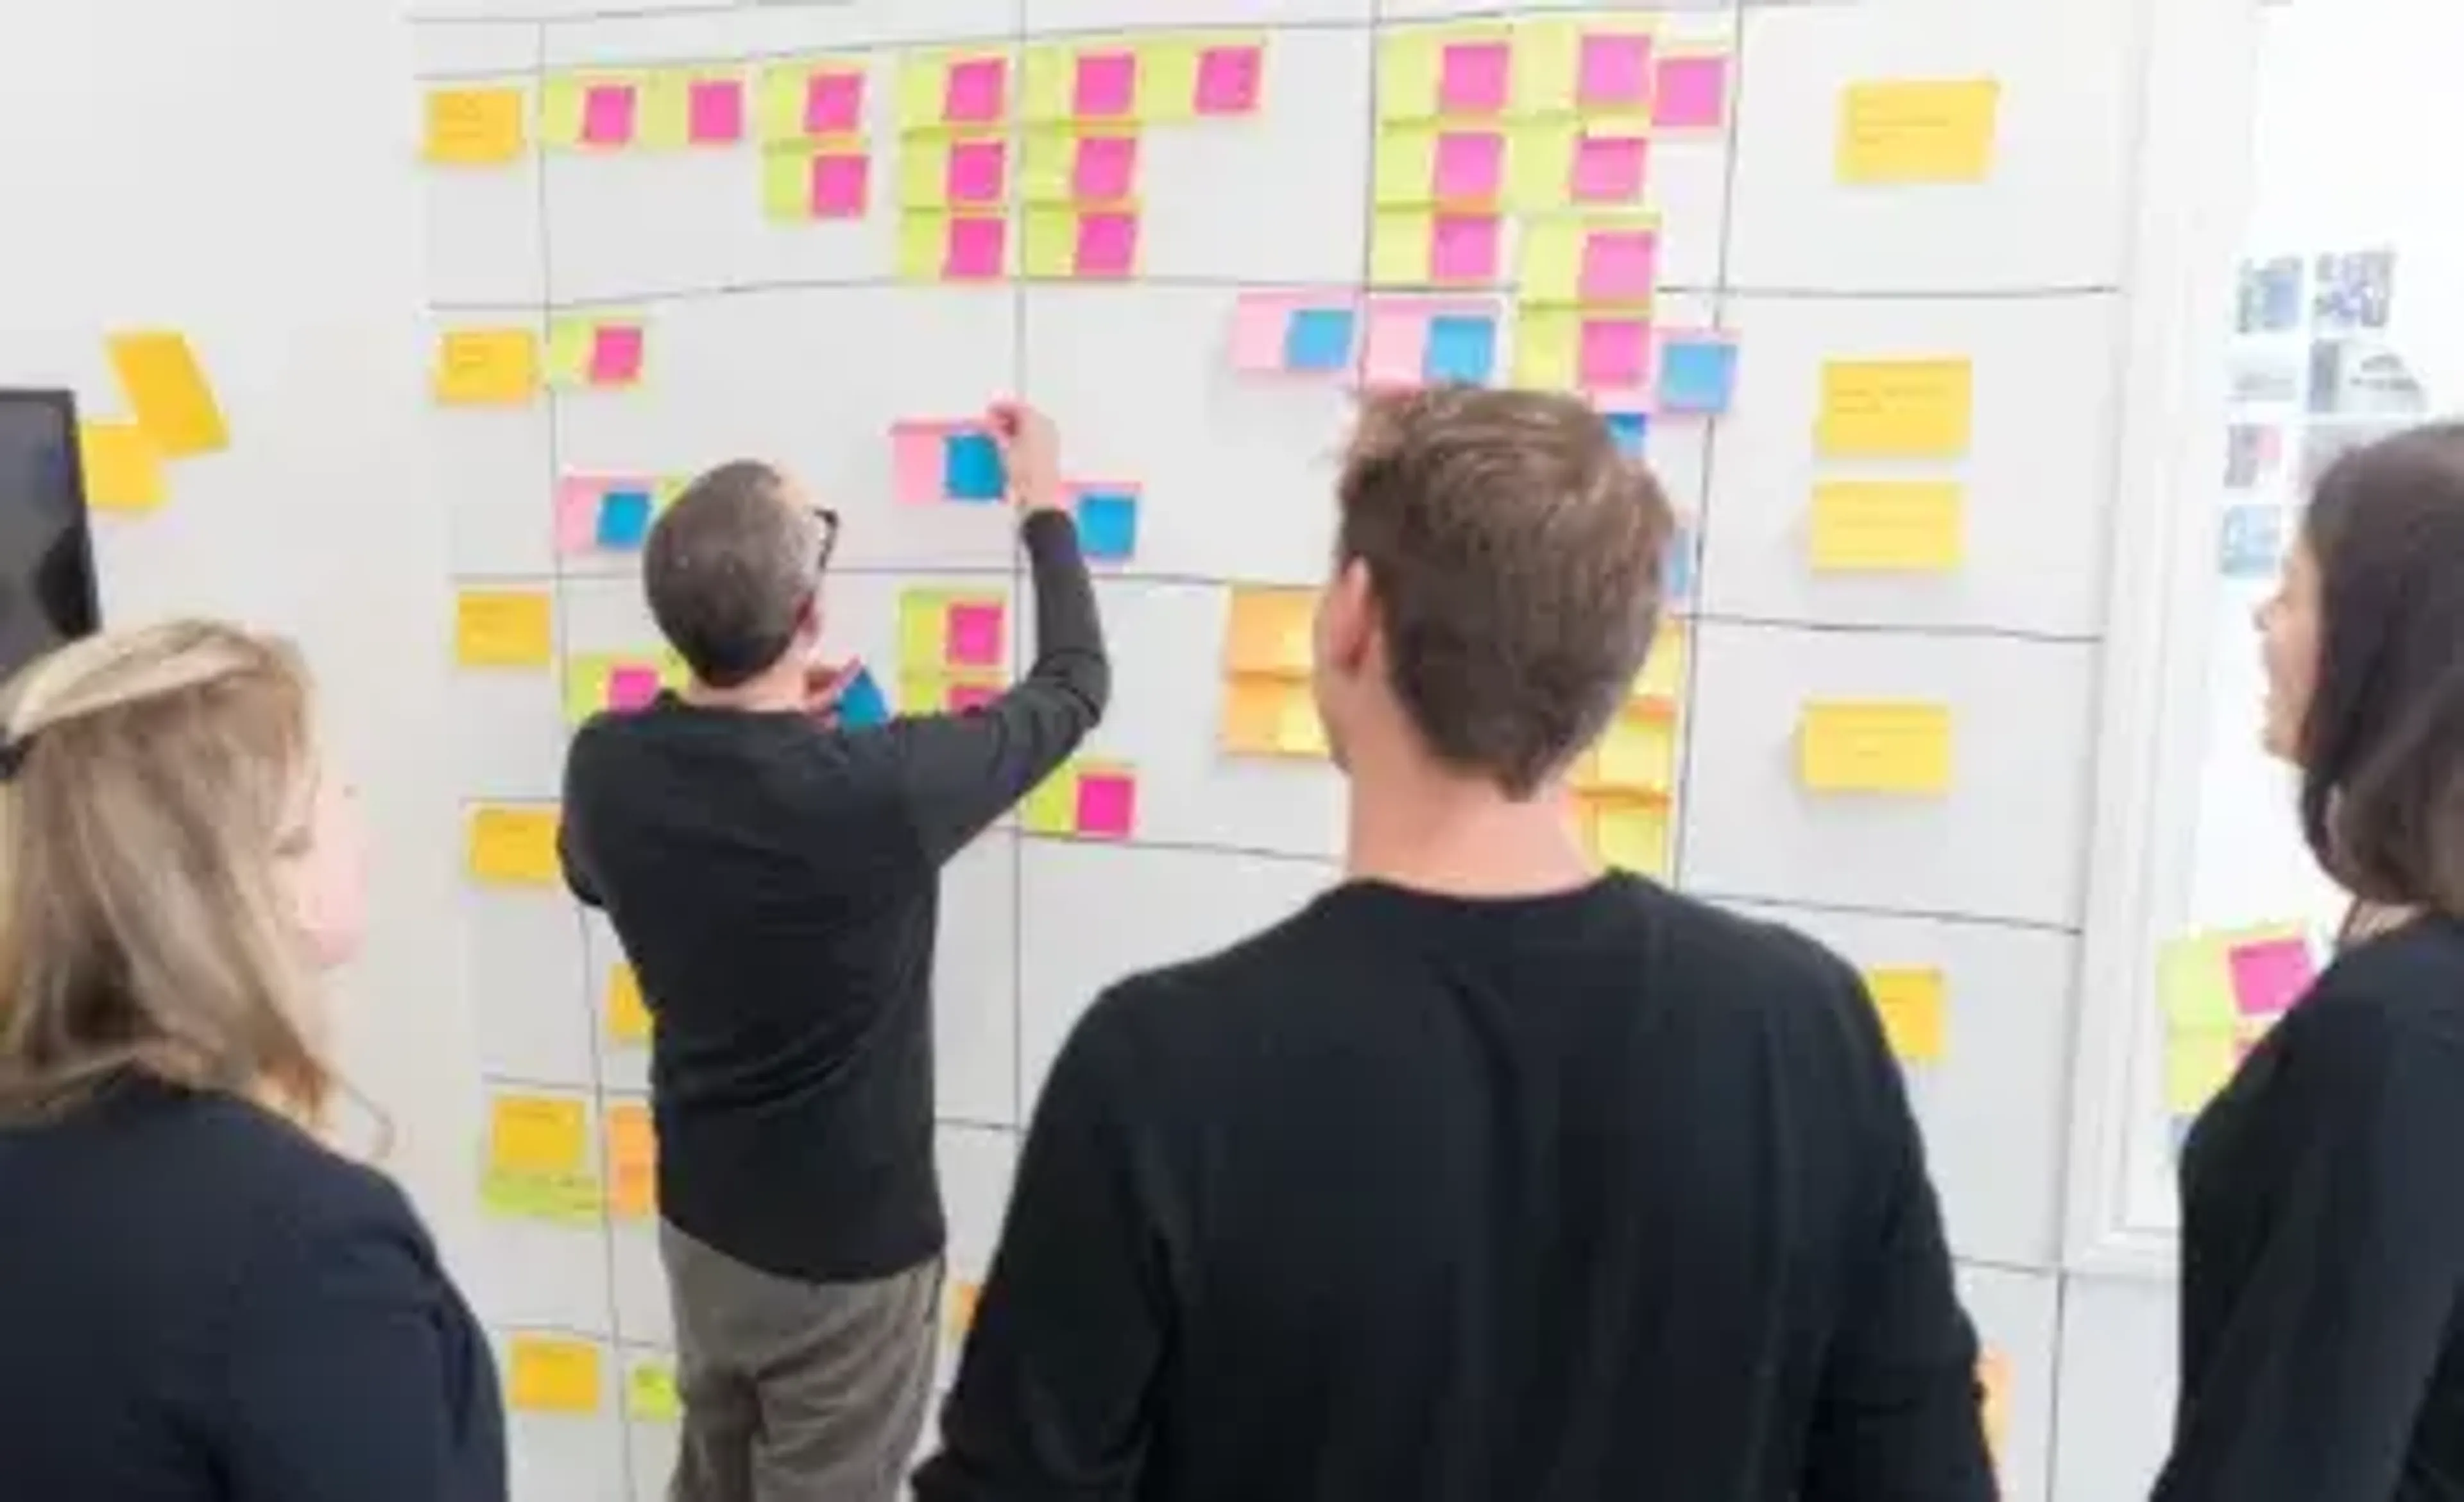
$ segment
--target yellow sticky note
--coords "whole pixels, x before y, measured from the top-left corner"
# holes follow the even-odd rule
[[[1861,792],[1938,795],[1948,791],[1952,777],[1952,733],[1950,710],[1945,705],[1913,702],[1844,701],[1807,704],[1799,729],[1800,779],[1808,789],[1828,792]]]
[[[1023,214],[1020,254],[1022,276],[1036,279],[1067,279],[1076,275],[1077,213],[1070,206],[1065,205],[1030,205]]]
[[[480,668],[532,668],[548,666],[553,656],[552,597],[539,590],[472,590],[459,594],[456,608],[456,660],[459,666]]]
[[[942,123],[946,99],[948,57],[945,54],[910,54],[902,57],[897,83],[897,124],[902,134],[935,128]]]
[[[1514,346],[1515,385],[1527,389],[1574,390],[1579,384],[1580,315],[1572,308],[1528,306],[1521,308],[1515,324]]]
[[[524,150],[524,97],[521,89],[506,85],[430,90],[426,99],[424,158],[432,165],[459,166],[499,166],[517,160]]]
[[[947,591],[912,589],[901,595],[899,610],[899,664],[902,674],[927,674],[938,672],[947,665],[949,615],[955,597]]]
[[[1517,295],[1528,310],[1534,306],[1571,306],[1580,302],[1580,279],[1590,221],[1580,217],[1554,214],[1526,221],[1519,239]]]
[[[947,141],[932,137],[907,137],[899,144],[899,202],[904,209],[942,209],[948,207],[948,176],[950,145]]]
[[[1595,806],[1591,816],[1595,855],[1614,868],[1656,877],[1665,877],[1668,872],[1666,806],[1648,803],[1601,802]]]
[[[583,83],[571,75],[558,75],[544,80],[540,97],[539,132],[543,144],[561,148],[569,148],[579,144],[582,137],[584,112]]]
[[[1634,686],[1631,696],[1635,700],[1650,703],[1673,704],[1682,688],[1687,649],[1685,633],[1682,622],[1669,618],[1662,621]]]
[[[449,406],[496,406],[528,404],[539,387],[539,348],[537,334],[524,328],[450,330],[441,341],[432,383],[436,401]]]
[[[673,1369],[666,1362],[638,1358],[628,1370],[627,1383],[627,1411],[630,1418],[649,1423],[672,1425],[681,1422],[682,1410]]]
[[[940,281],[946,257],[949,215],[938,210],[907,212],[901,215],[897,257],[897,274],[901,279],[913,281]]]
[[[1048,777],[1027,795],[1019,808],[1022,827],[1031,832],[1043,834],[1069,834],[1075,831],[1078,790],[1078,774],[1076,768],[1065,766]]]
[[[1579,28],[1573,22],[1552,19],[1527,21],[1516,28],[1512,55],[1511,98],[1519,111],[1535,114],[1571,113],[1576,106],[1581,42],[1583,32],[1601,33],[1611,29],[1603,23],[1589,23]]]
[[[1022,136],[1019,174],[1021,203],[1027,206],[1068,204],[1074,200],[1074,176],[1077,132],[1066,126],[1045,126],[1027,129]]]
[[[1665,794],[1672,789],[1675,776],[1676,741],[1674,721],[1662,717],[1625,714],[1611,723],[1591,759],[1593,785],[1620,792]]]
[[[1510,210],[1529,214],[1570,208],[1574,144],[1581,131],[1572,121],[1525,121],[1510,128],[1507,139],[1504,199]]]
[[[1993,79],[1865,82],[1843,90],[1837,157],[1837,176],[1842,183],[1859,186],[1980,183],[1990,177],[1994,152],[2001,85]]]
[[[2228,955],[2222,941],[2212,936],[2203,935],[2168,941],[2160,950],[2158,964],[2158,993],[2168,1026],[2182,1029],[2217,1031],[2231,1029],[2239,1014],[2233,993]]]
[[[611,679],[617,664],[614,657],[603,654],[568,656],[562,675],[565,717],[569,726],[577,726],[604,709],[607,705]]]
[[[607,1033],[611,1040],[624,1045],[639,1045],[649,1042],[652,1029],[652,1020],[633,966],[620,962],[611,969],[606,985],[605,1006]]]
[[[659,69],[644,75],[637,87],[632,144],[639,148],[670,150],[682,148],[689,144],[692,91],[698,77],[688,69]]]
[[[1225,668],[1232,673],[1307,677],[1312,667],[1315,596],[1306,589],[1236,588],[1232,591],[1226,639]]]
[[[2008,1359],[1998,1351],[1986,1351],[1980,1355],[1976,1381],[1980,1389],[1981,1422],[1992,1465],[1999,1470],[2009,1429],[2012,1378]]]
[[[526,1095],[498,1096],[493,1104],[489,1144],[490,1169],[496,1173],[525,1176],[549,1176],[583,1172],[587,1165],[586,1108],[579,1099]]]
[[[1320,758],[1329,755],[1330,745],[1322,720],[1317,712],[1313,696],[1304,684],[1289,684],[1284,688],[1284,700],[1279,714],[1276,736],[1277,749],[1287,756]]]
[[[117,334],[108,339],[109,354],[124,394],[139,425],[144,429],[163,456],[175,458],[220,451],[229,446],[229,433],[221,409],[187,340],[177,331],[146,331]]]
[[[1866,987],[1880,1017],[1893,1055],[1909,1064],[1936,1064],[1947,1054],[1947,982],[1941,969],[1928,967],[1895,967],[1867,970],[1863,976]]]
[[[980,1299],[980,1286],[971,1281],[955,1281],[950,1285],[948,1321],[949,1336],[954,1339],[961,1339],[970,1332]]]
[[[2178,1115],[2191,1115],[2202,1109],[2229,1082],[2236,1065],[2236,1041],[2233,1032],[2229,1031],[2167,1031],[2165,1040],[2165,1102],[2167,1111]]]
[[[1145,44],[1139,51],[1140,90],[1137,103],[1140,118],[1148,124],[1177,124],[1196,119],[1196,101],[1204,48],[1221,43],[1221,38],[1176,36]]]
[[[1373,285],[1384,287],[1418,287],[1430,285],[1434,277],[1431,254],[1434,227],[1433,213],[1422,210],[1379,210],[1373,223],[1370,276]]]
[[[1815,445],[1823,457],[1838,459],[1948,459],[1963,456],[1969,448],[1973,394],[1971,362],[1962,359],[1833,362],[1823,366]]]
[[[144,512],[160,506],[167,496],[163,455],[151,435],[136,422],[86,422],[79,423],[79,457],[88,501],[99,512]]]
[[[596,1413],[601,1406],[602,1353],[597,1343],[565,1337],[521,1335],[511,1339],[508,1405],[516,1411],[572,1415]]]
[[[1375,199],[1379,208],[1412,209],[1428,205],[1434,200],[1437,132],[1433,126],[1413,122],[1390,122],[1379,127],[1374,166]]]
[[[657,1138],[648,1106],[635,1102],[612,1103],[606,1110],[605,1125],[609,1209],[622,1219],[648,1220],[656,1211]]]
[[[1028,48],[1021,64],[1019,112],[1021,120],[1031,124],[1047,124],[1069,121],[1073,117],[1076,54],[1069,45],[1043,44]]]
[[[469,821],[467,858],[470,874],[481,883],[503,885],[552,885],[559,879],[561,865],[558,850],[558,813],[553,807],[493,806],[473,809]]]
[[[1811,508],[1810,545],[1813,567],[1821,572],[1945,572],[1958,568],[1964,554],[1963,487],[1951,481],[1837,480],[1816,484]]]

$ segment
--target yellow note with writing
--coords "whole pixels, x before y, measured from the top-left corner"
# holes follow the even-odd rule
[[[1309,590],[1235,587],[1231,596],[1225,666],[1228,672],[1305,677],[1311,669],[1315,595]]]
[[[2201,1110],[2230,1080],[2236,1065],[2236,1039],[2233,1031],[2167,1031],[2165,1040],[2165,1101],[2167,1112],[2188,1115]]]
[[[607,1106],[605,1120],[609,1208],[619,1218],[647,1221],[656,1211],[657,1144],[655,1131],[648,1107],[638,1102],[621,1102]]]
[[[230,445],[225,417],[187,338],[176,331],[138,331],[113,335],[108,342],[109,356],[135,418],[164,456],[177,458],[225,450]]]
[[[652,1020],[635,971],[630,964],[620,962],[610,970],[606,986],[605,1008],[607,1033],[611,1040],[624,1045],[641,1045],[649,1042],[652,1031]]]
[[[136,422],[87,421],[79,424],[79,458],[88,502],[98,512],[145,512],[159,507],[167,496],[163,454],[148,432]]]
[[[677,1424],[681,1418],[681,1406],[673,1368],[664,1362],[643,1359],[634,1362],[627,1374],[627,1406],[628,1417],[656,1424]]]
[[[1929,967],[1891,967],[1867,970],[1863,978],[1894,1055],[1907,1064],[1939,1063],[1947,1053],[1947,982],[1941,969]]]
[[[491,885],[552,885],[559,879],[561,865],[558,850],[558,813],[554,807],[490,806],[473,809],[469,820],[467,858],[469,872],[475,880]]]
[[[1837,459],[1946,459],[1963,456],[1970,445],[1973,393],[1972,363],[1964,359],[1832,362],[1822,370],[1816,441],[1821,456]]]
[[[601,1407],[602,1353],[596,1342],[567,1337],[519,1334],[511,1339],[508,1403],[516,1411],[556,1414],[590,1414]]]
[[[431,165],[456,166],[498,166],[518,159],[525,147],[524,97],[520,88],[506,86],[479,86],[430,90],[427,96],[424,157]]]
[[[492,1107],[489,1147],[491,1172],[518,1176],[547,1176],[584,1172],[587,1159],[587,1118],[584,1104],[580,1099],[536,1095],[504,1095],[496,1097]]]
[[[1879,701],[1837,701],[1807,704],[1799,729],[1800,778],[1807,788],[1826,792],[1864,792],[1938,795],[1948,791],[1952,779],[1952,725],[1949,708],[1940,704]]]
[[[532,590],[471,590],[459,595],[456,609],[456,661],[460,666],[481,668],[530,668],[549,666],[553,656],[553,620],[551,596],[546,592]]]
[[[540,385],[540,342],[533,330],[516,328],[449,330],[441,339],[433,380],[434,399],[446,406],[517,406],[532,402]]]
[[[1852,186],[1894,186],[1981,183],[1991,175],[1996,140],[2000,84],[1991,79],[1868,82],[1851,85],[1843,91],[1837,156],[1837,179]]]
[[[1947,572],[1960,566],[1964,549],[1963,489],[1955,482],[1894,480],[1837,480],[1817,483],[1813,497],[1810,536],[1813,567],[1821,572]]]

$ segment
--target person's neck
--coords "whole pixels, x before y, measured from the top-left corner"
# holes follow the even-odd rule
[[[1492,784],[1397,758],[1384,767],[1357,765],[1351,778],[1345,872],[1350,880],[1371,880],[1433,895],[1480,898],[1540,896],[1573,891],[1596,880],[1601,872],[1579,844],[1555,787],[1545,788],[1529,800],[1512,801]]]
[[[778,713],[802,712],[805,702],[805,676],[801,667],[784,662],[742,683],[727,688],[715,688],[697,679],[690,681],[679,696],[686,703],[698,707],[755,713]]]

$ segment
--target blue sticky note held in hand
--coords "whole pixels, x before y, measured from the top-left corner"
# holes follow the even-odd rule
[[[652,499],[647,492],[635,490],[609,491],[602,498],[597,520],[596,541],[598,546],[610,549],[639,548],[646,541],[651,520]]]
[[[1497,327],[1493,319],[1463,316],[1437,316],[1429,320],[1422,374],[1431,383],[1485,384],[1493,374],[1496,360]]]
[[[1285,345],[1285,364],[1291,372],[1325,373],[1344,371],[1351,364],[1354,331],[1354,316],[1345,309],[1303,309],[1292,314],[1287,323]]]
[[[1139,503],[1133,495],[1112,492],[1089,492],[1080,496],[1075,513],[1084,553],[1089,560],[1115,562],[1131,558],[1135,550]]]
[[[1649,429],[1648,415],[1640,412],[1625,411],[1604,413],[1604,421],[1619,452],[1629,456],[1638,457],[1643,455]]]
[[[951,433],[944,441],[944,492],[951,500],[968,502],[1001,501],[1005,492],[1005,476],[998,446],[989,434],[975,432]]]
[[[869,728],[886,723],[891,717],[887,699],[869,669],[859,666],[838,700],[837,709],[839,723],[846,728],[856,729]]]
[[[1736,375],[1737,346],[1725,340],[1670,341],[1662,346],[1660,376],[1659,406],[1663,412],[1706,416],[1724,415],[1730,408]]]

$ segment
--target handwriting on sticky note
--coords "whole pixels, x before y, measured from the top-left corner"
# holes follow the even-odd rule
[[[456,602],[456,660],[459,666],[480,668],[532,668],[548,666],[553,654],[552,597],[544,590],[472,590],[461,593]]]
[[[188,341],[175,330],[117,333],[108,340],[108,353],[134,415],[165,457],[178,458],[227,449],[230,440],[223,413]]]
[[[649,1107],[636,1101],[610,1104],[605,1117],[609,1210],[620,1218],[648,1220],[656,1211],[657,1140]]]
[[[586,1111],[580,1099],[536,1095],[507,1095],[498,1097],[493,1105],[489,1142],[490,1167],[496,1172],[517,1175],[546,1176],[580,1172],[585,1168],[587,1158]]]
[[[537,335],[528,329],[460,329],[446,333],[441,340],[433,379],[436,401],[449,406],[527,405],[534,397],[539,385],[540,353]]]
[[[85,421],[78,425],[79,458],[89,505],[98,511],[131,513],[154,510],[164,502],[167,491],[163,454],[149,432],[136,422]]]
[[[1952,722],[1949,708],[1939,704],[1887,701],[1837,701],[1807,704],[1799,729],[1799,774],[1805,786],[1815,791],[1934,795],[1948,792],[1952,778]]]
[[[1866,970],[1864,977],[1866,987],[1881,1019],[1888,1045],[1896,1057],[1909,1064],[1938,1064],[1947,1054],[1947,982],[1941,969],[1926,967],[1891,967]]]
[[[519,88],[493,86],[431,90],[427,96],[424,157],[431,165],[454,166],[497,166],[517,160],[524,150],[524,97]]]
[[[1837,166],[1840,182],[1860,186],[1978,183],[1991,174],[2001,85],[1991,79],[1864,82],[1848,87],[1842,94]]]
[[[511,1341],[507,1403],[516,1411],[553,1414],[589,1414],[601,1406],[602,1353],[596,1342],[561,1336],[516,1335]]]
[[[1831,362],[1822,368],[1815,445],[1823,457],[1869,459],[1947,459],[1964,456],[1970,445],[1973,376],[1972,364],[1964,358]]]
[[[471,875],[482,884],[537,886],[554,884],[561,871],[557,849],[558,814],[553,807],[489,806],[473,810],[469,820],[467,860]]]
[[[1813,567],[1821,572],[1944,572],[1959,568],[1964,553],[1963,488],[1955,482],[1886,480],[1824,481],[1815,485],[1811,511],[1810,540]]]

